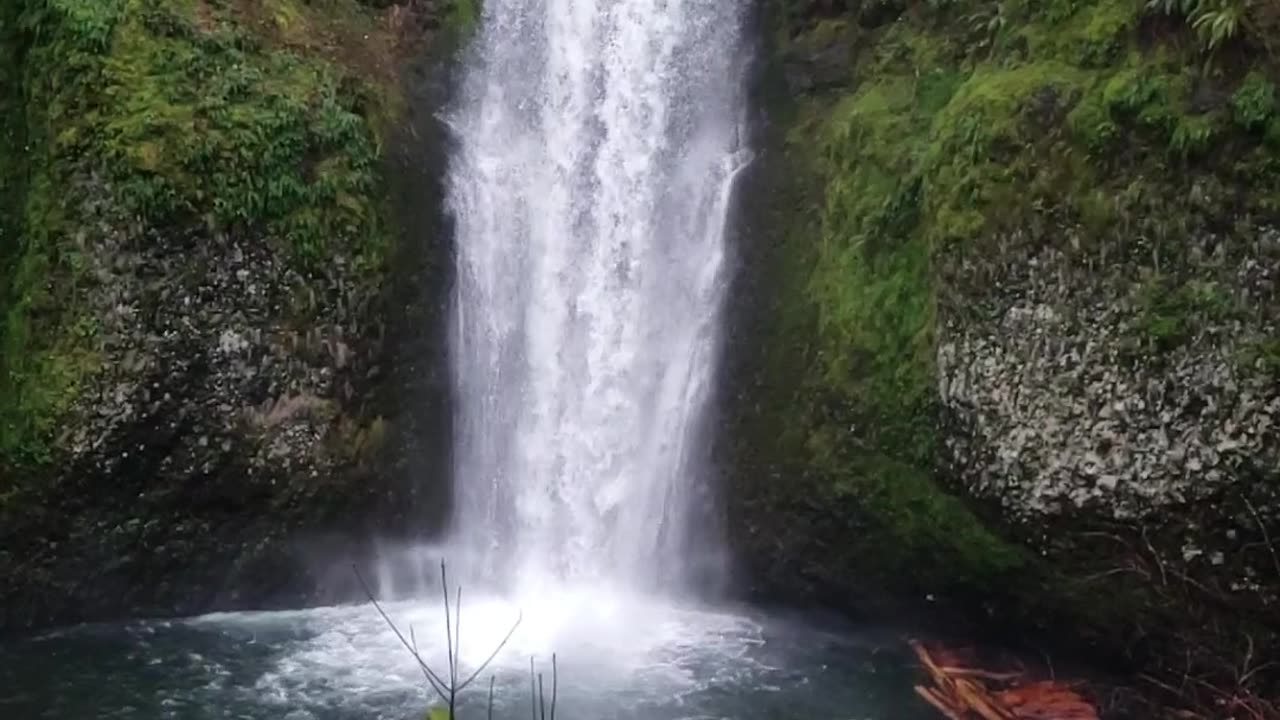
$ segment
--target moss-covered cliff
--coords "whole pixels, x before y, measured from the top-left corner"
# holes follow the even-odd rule
[[[215,604],[261,602],[314,588],[298,539],[363,526],[377,507],[407,508],[406,487],[380,468],[395,437],[396,390],[388,365],[388,303],[405,303],[391,259],[414,254],[420,269],[437,254],[401,225],[393,204],[393,156],[408,146],[397,129],[411,127],[403,72],[433,29],[448,26],[459,6],[379,3],[376,10],[351,0],[242,2],[238,0],[22,0],[0,11],[0,266],[0,628],[122,613],[192,611]]]
[[[970,2],[963,0],[777,1],[764,12],[770,47],[760,94],[767,112],[762,159],[748,192],[769,202],[749,202],[742,275],[730,343],[730,514],[742,556],[765,592],[797,592],[863,612],[961,618],[1038,640],[1053,636],[1131,669],[1172,673],[1187,663],[1227,684],[1234,670],[1275,652],[1280,566],[1279,294],[1280,66],[1269,47],[1280,34],[1280,12],[1270,3],[1089,0]],[[1277,687],[1273,669],[1248,674],[1252,692]]]

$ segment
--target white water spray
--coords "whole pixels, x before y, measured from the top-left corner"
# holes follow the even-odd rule
[[[449,123],[458,135],[449,170],[449,206],[457,235],[457,279],[451,345],[458,408],[455,448],[456,505],[453,544],[480,573],[510,588],[599,582],[651,591],[677,577],[688,554],[692,510],[705,472],[699,427],[713,385],[725,280],[724,230],[734,176],[748,160],[742,137],[744,54],[740,42],[745,3],[731,0],[485,0],[483,19]]]

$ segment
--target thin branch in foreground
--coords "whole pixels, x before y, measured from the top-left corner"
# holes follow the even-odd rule
[[[531,714],[532,720],[554,720],[558,693],[558,670],[556,654],[552,654],[552,688],[550,710],[549,717],[544,687],[544,673],[536,672],[534,658],[530,656],[530,682]]]
[[[453,634],[454,640],[455,664],[454,662],[455,672],[458,673],[460,654],[461,633],[460,628],[462,601],[461,603],[462,588],[460,585],[455,589],[456,593],[454,630]],[[454,680],[456,684],[457,678],[455,673]]]
[[[402,644],[417,662],[425,678],[447,708],[450,720],[456,718],[457,699],[459,694],[482,674],[507,644],[522,622],[523,612],[519,613],[507,633],[490,654],[465,680],[459,682],[460,666],[460,645],[461,587],[456,588],[454,606],[450,605],[446,566],[442,560],[441,565],[441,585],[444,603],[447,649],[449,672],[447,683],[420,655],[414,629],[410,624],[408,640],[398,628],[376,599],[369,585],[354,564],[352,568],[366,596]],[[491,720],[493,708],[494,678],[491,677],[489,692],[489,716]]]
[[[447,701],[446,686],[440,678],[421,657],[414,646],[416,642],[411,644],[404,636],[380,605],[374,596],[368,584],[353,563],[353,570],[366,595],[375,608],[395,634],[400,641],[416,660],[430,684],[440,697],[442,701]]]
[[[1245,504],[1257,523],[1262,535],[1265,544],[1270,554],[1278,576],[1280,576],[1280,557],[1277,553],[1275,546],[1272,542],[1265,523],[1261,515],[1247,497],[1243,498]]]
[[[447,647],[447,656],[449,676],[448,716],[451,720],[456,717],[457,671],[457,655],[455,651],[451,618],[445,561],[442,558],[440,567],[441,583],[445,617],[445,624]]]
[[[556,703],[558,692],[558,676],[557,657],[554,652],[552,655],[552,695],[550,715],[550,720],[555,720]]]
[[[412,623],[409,627],[410,635],[410,639],[412,647],[412,653],[417,657],[419,657],[419,653],[413,626]],[[424,675],[430,683],[432,681],[432,675],[428,673],[428,669],[425,665],[425,663],[420,663],[420,667],[423,669]]]
[[[457,688],[459,692],[467,687],[486,669],[506,645],[522,622],[523,615],[521,610],[512,625],[504,637],[480,666],[465,680],[459,684]]]

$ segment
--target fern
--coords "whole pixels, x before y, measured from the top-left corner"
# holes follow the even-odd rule
[[[1244,30],[1250,23],[1250,13],[1254,6],[1254,0],[1146,0],[1146,8],[1148,12],[1172,16],[1181,16],[1193,30],[1207,51],[1214,51],[1233,39],[1242,35]]]
[[[1202,1],[1194,13],[1189,18],[1194,29],[1207,49],[1213,51],[1229,40],[1239,35],[1245,21],[1246,5],[1239,0],[1217,0],[1216,2]]]

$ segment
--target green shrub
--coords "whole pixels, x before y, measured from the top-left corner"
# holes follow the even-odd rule
[[[1249,14],[1253,8],[1253,0],[1146,0],[1147,11],[1183,17],[1196,34],[1206,50],[1213,51],[1242,34],[1250,23]]]
[[[134,225],[162,232],[247,230],[280,248],[304,276],[320,270],[339,252],[369,275],[381,267],[389,237],[381,217],[379,120],[392,101],[375,64],[349,69],[339,53],[358,59],[371,54],[309,38],[377,34],[364,10],[345,0],[313,6],[297,0],[273,0],[260,6],[209,2],[199,18],[190,0],[25,0],[0,12],[1,130],[24,141],[21,157],[0,150],[1,201],[0,250],[4,281],[0,293],[0,474],[48,460],[51,432],[99,361],[78,282],[86,264],[77,234],[104,221],[119,229]],[[85,186],[109,193],[106,218],[83,218]],[[246,7],[262,16],[240,16]],[[346,35],[325,35],[337,27]]]
[[[1231,98],[1231,105],[1234,119],[1241,126],[1250,130],[1256,130],[1265,126],[1275,113],[1276,107],[1275,86],[1261,74],[1255,71],[1246,76]]]
[[[1180,282],[1166,275],[1156,274],[1147,279],[1138,289],[1141,325],[1144,332],[1158,350],[1167,350],[1193,339],[1195,331],[1205,320],[1219,321],[1229,316],[1235,310],[1231,298],[1219,284],[1213,281],[1191,280]]]

